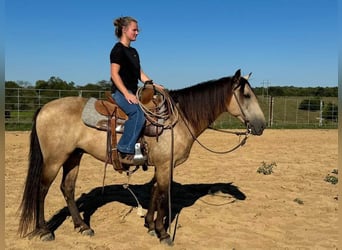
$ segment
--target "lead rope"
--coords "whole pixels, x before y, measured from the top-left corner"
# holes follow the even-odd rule
[[[172,212],[171,203],[172,205],[171,198],[171,188],[173,180],[173,176],[174,160],[174,134],[173,125],[171,128],[171,154],[169,174],[169,178],[168,193],[168,198],[169,216],[169,232],[171,235]],[[175,234],[176,229],[176,225],[175,223],[174,235],[172,241],[173,243]]]
[[[171,127],[172,140],[171,141],[171,155],[170,172],[170,176],[169,193],[168,192],[169,199],[169,205],[168,203],[169,209],[169,233],[171,236],[171,227],[172,219],[171,196],[171,187],[173,179],[173,175],[174,161],[173,157],[174,153],[174,134],[173,127]],[[176,219],[173,232],[172,238],[172,242],[174,242],[176,234],[177,228],[178,223],[179,213],[176,214]]]
[[[123,184],[123,188],[129,191],[132,195],[136,201],[137,203],[137,213],[140,217],[144,216],[143,209],[138,199],[134,193],[129,187],[130,178],[133,173],[138,169],[136,168],[135,170],[127,172],[127,183]]]
[[[153,125],[162,127],[166,129],[169,128],[171,129],[171,138],[170,161],[169,175],[168,196],[168,211],[169,215],[168,222],[168,230],[171,235],[172,213],[172,209],[171,205],[172,205],[171,199],[172,187],[173,176],[174,160],[174,132],[173,128],[177,121],[179,117],[178,110],[175,106],[172,99],[166,90],[158,89],[153,89],[160,94],[162,98],[162,102],[156,108],[156,110],[160,110],[165,104],[167,108],[165,112],[159,114],[150,110],[141,103],[140,100],[141,93],[144,88],[153,88],[153,85],[146,85],[138,89],[136,94],[138,102],[146,117]],[[176,230],[177,223],[176,222],[173,236],[172,241],[174,241]],[[169,122],[164,124],[164,122],[169,120]],[[163,122],[159,122],[160,119]]]
[[[145,87],[146,88],[154,88],[148,84],[143,87],[140,87],[137,91],[136,95],[139,105],[144,113],[146,117],[153,125],[165,128],[169,128],[173,127],[178,120],[179,117],[178,110],[174,105],[172,99],[167,91],[162,89],[153,89],[162,97],[162,101],[157,105],[156,110],[160,110],[165,104],[168,107],[167,110],[161,113],[154,112],[140,102],[140,100],[141,94]],[[158,122],[161,121],[163,122]],[[165,121],[166,123],[164,124]]]

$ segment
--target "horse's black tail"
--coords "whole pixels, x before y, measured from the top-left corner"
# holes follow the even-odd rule
[[[37,134],[36,127],[36,120],[40,110],[39,108],[34,115],[33,120],[33,124],[31,132],[30,140],[29,163],[23,196],[19,209],[20,210],[20,215],[19,228],[18,232],[21,237],[25,237],[27,232],[32,226],[33,222],[38,220],[39,212],[40,187],[40,183],[43,165],[43,158]]]

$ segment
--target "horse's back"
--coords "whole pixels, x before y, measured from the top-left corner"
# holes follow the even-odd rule
[[[63,123],[68,122],[68,119],[71,119],[70,122],[75,122],[80,119],[83,109],[87,101],[87,98],[77,97],[65,97],[58,99],[54,100],[44,105],[38,115],[37,120],[37,124],[44,123],[45,125],[58,124],[63,125]]]
[[[45,104],[42,108],[42,112],[56,112],[61,113],[59,112],[77,113],[82,112],[83,108],[85,105],[88,99],[87,98],[79,97],[65,97],[57,99],[56,99],[49,102]]]

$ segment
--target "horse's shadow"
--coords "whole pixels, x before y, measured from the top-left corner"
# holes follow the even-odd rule
[[[194,204],[197,200],[206,195],[214,194],[219,192],[222,194],[227,194],[236,199],[230,202],[237,200],[243,200],[247,197],[238,188],[230,183],[197,184],[182,184],[175,182],[172,183],[171,207],[172,214],[171,221],[173,221],[176,215],[179,214],[184,207],[188,207]],[[90,219],[97,209],[106,204],[115,201],[120,202],[129,206],[137,207],[137,202],[133,195],[122,185],[107,185],[109,186],[95,188],[86,194],[82,194],[80,198],[77,199],[76,203],[79,210],[83,215],[85,223],[90,224]],[[148,209],[152,185],[152,181],[141,185],[129,185],[129,189],[133,192],[140,204],[144,209]],[[66,219],[70,215],[68,207],[64,207],[51,218],[48,222],[48,226],[51,231],[55,231]]]

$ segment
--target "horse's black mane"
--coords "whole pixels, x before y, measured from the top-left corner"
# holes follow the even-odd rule
[[[226,103],[228,95],[232,92],[233,78],[231,77],[224,77],[217,80],[212,80],[200,83],[196,85],[181,89],[175,90],[170,90],[170,95],[175,102],[176,102],[183,113],[185,117],[190,123],[195,130],[199,130],[205,128],[213,122],[214,122],[218,115],[225,111],[226,111]]]

